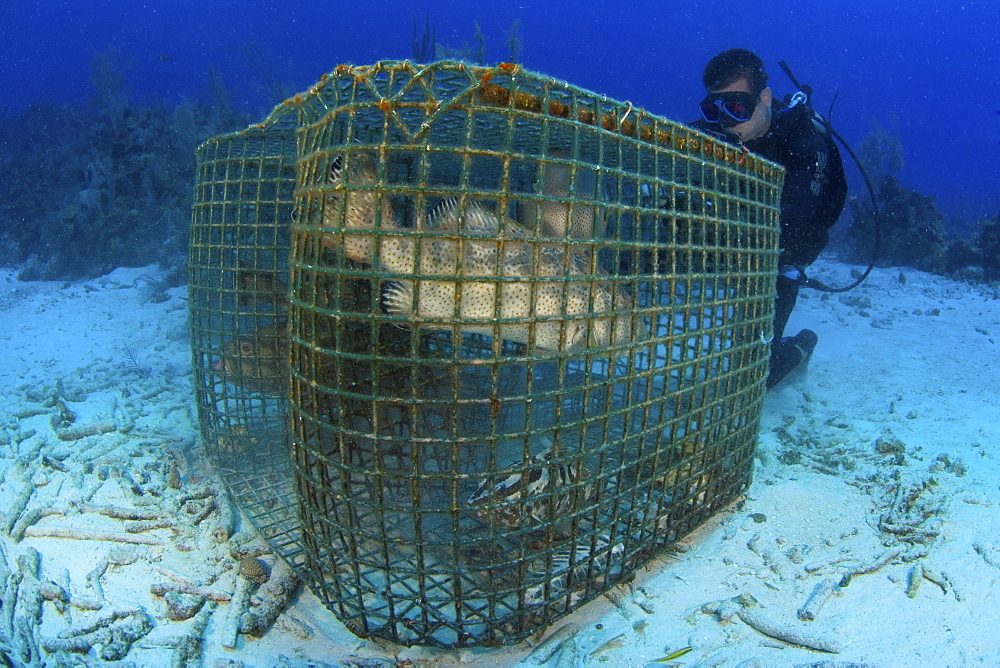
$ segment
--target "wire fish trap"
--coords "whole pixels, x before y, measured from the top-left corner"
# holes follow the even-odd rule
[[[639,567],[741,494],[749,483],[768,360],[782,171],[778,167],[636,108],[509,64],[488,68],[459,63],[382,62],[368,67],[339,66],[310,90],[285,102],[262,124],[200,146],[191,256],[192,337],[201,427],[207,450],[253,523],[335,614],[358,636],[450,648],[516,643],[632,576]]]

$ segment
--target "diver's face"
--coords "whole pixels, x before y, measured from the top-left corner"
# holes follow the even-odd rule
[[[754,112],[749,120],[726,129],[738,135],[743,142],[748,141],[764,135],[769,129],[771,118],[772,92],[770,88],[765,88],[760,95]],[[728,86],[710,91],[710,94],[736,91],[750,93],[751,91],[750,84],[746,78],[742,78]]]

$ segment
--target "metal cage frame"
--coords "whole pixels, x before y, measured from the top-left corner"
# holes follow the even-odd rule
[[[772,323],[782,169],[764,160],[638,108],[508,64],[482,68],[450,61],[429,64],[389,61],[365,67],[341,65],[305,93],[285,101],[261,124],[200,146],[191,246],[191,329],[201,431],[207,451],[253,524],[353,633],[401,642],[452,648],[516,643],[633,576],[638,568],[742,494],[749,485],[764,393]]]

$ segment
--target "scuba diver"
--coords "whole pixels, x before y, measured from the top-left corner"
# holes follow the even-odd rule
[[[695,128],[724,139],[783,166],[786,171],[780,202],[779,272],[777,278],[774,326],[767,388],[773,387],[798,365],[810,357],[819,339],[813,331],[805,329],[794,336],[784,336],[784,330],[801,288],[808,281],[804,270],[815,261],[828,242],[828,230],[837,220],[846,202],[847,186],[841,155],[827,126],[814,113],[805,95],[792,97],[788,106],[774,100],[763,61],[753,52],[743,49],[731,49],[715,55],[704,68],[703,81],[708,95],[700,104],[703,118],[691,124]]]

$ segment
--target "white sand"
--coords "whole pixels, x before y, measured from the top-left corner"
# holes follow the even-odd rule
[[[339,665],[353,657],[354,665],[395,665],[393,658],[496,666],[545,658],[553,665],[643,666],[685,646],[693,647],[676,665],[753,666],[812,664],[898,666],[996,664],[1000,638],[995,632],[1000,586],[1000,468],[994,450],[1000,439],[999,383],[1000,292],[912,271],[876,270],[862,287],[842,296],[805,291],[788,331],[809,326],[821,339],[810,366],[771,392],[766,403],[754,484],[747,498],[684,541],[683,552],[665,556],[639,575],[631,588],[620,588],[552,627],[569,625],[560,644],[450,653],[387,647],[355,638],[306,591],[263,638],[240,637],[233,651],[222,647],[228,603],[219,603],[205,632],[203,665]],[[202,499],[178,508],[173,527],[133,535],[162,538],[163,546],[133,546],[130,565],[116,542],[31,536],[43,527],[122,533],[122,523],[82,503],[88,493],[92,504],[129,507],[160,503],[146,492],[164,479],[170,460],[179,463],[186,490],[202,489],[211,478],[196,446],[184,288],[167,291],[167,301],[151,302],[157,268],[117,270],[105,277],[76,284],[16,283],[9,272],[0,273],[0,428],[0,518],[35,518],[23,541],[0,536],[8,568],[16,573],[31,547],[41,552],[41,581],[55,581],[77,599],[97,596],[86,577],[109,552],[124,564],[109,566],[101,579],[105,608],[148,613],[154,629],[134,644],[126,660],[141,666],[169,665],[177,639],[189,633],[192,621],[167,621],[163,599],[150,594],[150,585],[181,575],[231,595],[237,576],[228,546],[213,540],[216,514],[193,526]],[[100,614],[44,602],[40,620],[22,628],[44,645]],[[57,439],[53,424],[57,380],[76,427],[105,424],[106,434],[70,440]],[[875,564],[888,553],[889,562],[836,588],[811,621],[799,621],[797,614],[819,583],[841,584],[844,574]],[[10,576],[0,619],[0,649],[5,648],[1,630],[33,619],[27,594],[11,610]],[[839,647],[840,654],[821,653],[766,637],[747,622],[792,638]],[[821,261],[811,273],[833,284],[847,283],[849,267]],[[730,620],[705,612],[705,605],[741,596],[748,606],[715,604]],[[901,443],[905,452],[879,454],[875,443]],[[94,648],[80,659],[99,665],[100,640]],[[125,342],[137,352],[137,369],[122,354]],[[29,471],[17,467],[26,459],[37,462]],[[31,492],[23,511],[15,504]]]

